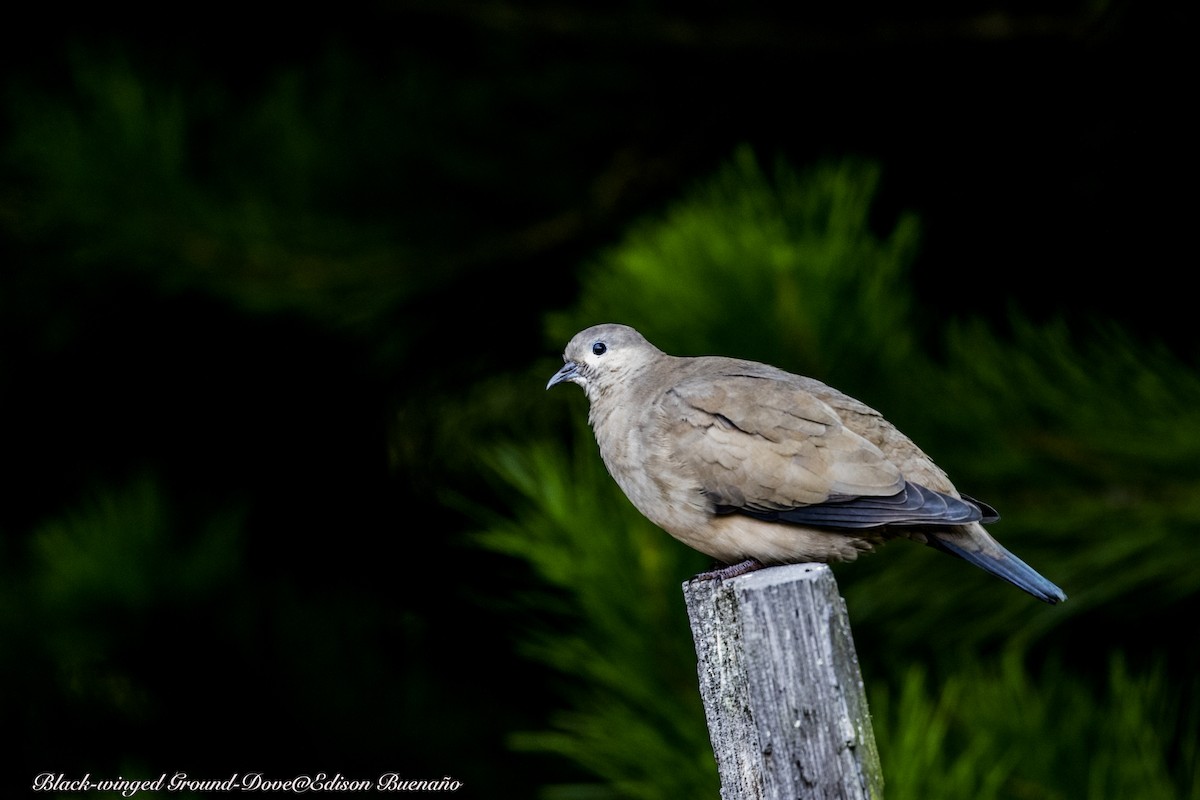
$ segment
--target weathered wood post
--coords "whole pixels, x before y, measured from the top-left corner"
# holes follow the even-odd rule
[[[685,583],[683,588],[697,652],[700,688],[720,776],[722,800],[877,800],[882,797],[882,774],[846,609],[831,570],[823,564],[798,564],[765,569],[723,580],[700,578]]]

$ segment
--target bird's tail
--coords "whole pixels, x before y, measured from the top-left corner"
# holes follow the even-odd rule
[[[1016,586],[1044,602],[1055,604],[1067,600],[1066,594],[1059,588],[1002,546],[986,533],[982,541],[974,535],[969,537],[950,533],[934,532],[927,534],[927,544],[941,551],[960,558]]]

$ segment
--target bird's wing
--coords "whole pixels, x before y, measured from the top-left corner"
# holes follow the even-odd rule
[[[706,375],[686,378],[673,386],[663,399],[669,441],[678,459],[690,465],[709,494],[730,505],[777,509],[816,504],[840,497],[894,495],[905,483],[899,469],[886,459],[877,447],[845,427],[832,408],[806,391],[781,380],[748,375]]]
[[[739,512],[765,519],[817,526],[863,528],[885,525],[960,524],[982,518],[978,507],[954,497],[910,483],[878,447],[845,426],[835,410],[795,382],[755,374],[701,374],[676,382],[661,399],[665,439],[675,461],[688,467],[717,512]]]

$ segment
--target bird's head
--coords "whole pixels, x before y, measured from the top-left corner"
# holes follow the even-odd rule
[[[663,354],[632,327],[609,323],[594,326],[581,331],[570,340],[563,354],[565,364],[549,381],[546,388],[565,382],[572,382],[581,386],[590,398],[634,373],[643,365]]]

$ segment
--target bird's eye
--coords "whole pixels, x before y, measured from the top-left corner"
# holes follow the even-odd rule
[[[592,351],[594,355],[599,356],[603,355],[607,349],[606,345],[602,342],[595,342],[592,347]]]

